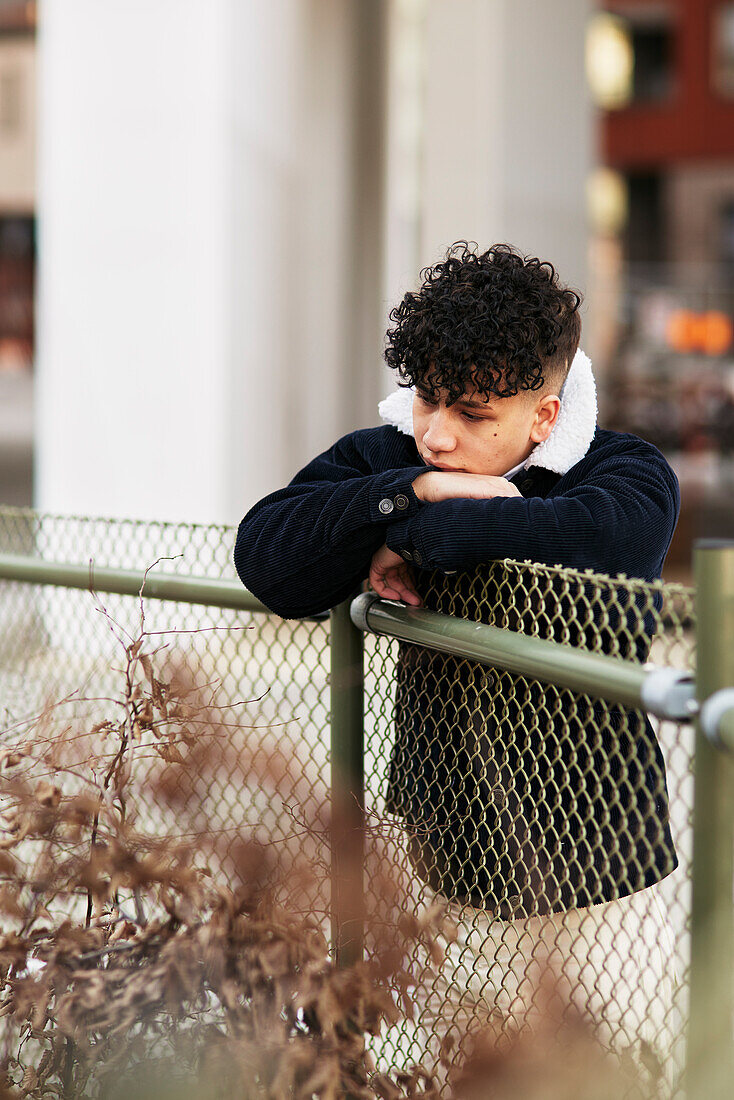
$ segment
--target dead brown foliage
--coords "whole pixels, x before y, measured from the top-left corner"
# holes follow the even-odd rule
[[[245,715],[219,705],[213,685],[162,655],[148,633],[141,601],[140,630],[136,638],[122,638],[121,694],[93,723],[64,719],[64,706],[57,704],[6,734],[0,754],[0,907],[3,917],[0,939],[0,1097],[56,1098],[154,1096],[337,1100],[342,1097],[437,1100],[439,1085],[424,1068],[414,1066],[389,1075],[376,1072],[364,1039],[411,1012],[410,945],[419,940],[438,963],[435,934],[442,922],[439,911],[420,921],[407,910],[398,869],[372,881],[379,908],[367,920],[374,948],[369,961],[341,969],[331,956],[328,941],[329,822],[323,806],[267,731],[249,729]],[[539,1048],[500,1042],[489,1025],[473,1041],[470,1055],[444,1084],[444,1095],[474,1100],[537,1095]],[[255,823],[232,830],[211,828],[208,800],[221,775],[241,786],[244,800],[253,786],[280,799],[289,829],[279,839],[263,836]],[[578,1095],[579,1079],[551,1097]],[[584,1039],[584,1075],[592,1062]]]
[[[64,718],[64,700],[8,733],[0,753],[0,793],[3,814],[0,838],[0,1001],[3,1087],[8,1095],[35,1097],[114,1097],[149,1091],[218,1096],[319,1097],[431,1096],[431,1085],[420,1073],[404,1073],[399,1083],[375,1076],[363,1039],[399,1015],[387,982],[400,977],[402,932],[383,940],[383,951],[371,962],[340,969],[329,954],[324,917],[328,904],[328,823],[321,804],[310,803],[299,776],[273,738],[217,702],[215,686],[158,652],[147,630],[141,601],[140,631],[136,638],[122,640],[121,697],[106,701],[106,715],[88,725]],[[207,800],[222,775],[246,792],[254,786],[281,797],[289,834],[269,843],[254,825],[232,830],[210,828]],[[157,817],[152,829],[144,808],[153,801]]]

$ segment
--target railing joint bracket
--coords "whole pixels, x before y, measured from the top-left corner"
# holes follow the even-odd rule
[[[729,727],[734,728],[734,687],[728,687],[717,690],[704,701],[701,706],[699,719],[701,728],[707,739],[717,748],[734,751],[734,745],[728,736],[722,736],[725,716]]]

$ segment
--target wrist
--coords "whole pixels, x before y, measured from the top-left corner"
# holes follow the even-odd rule
[[[433,474],[429,471],[421,474],[413,481],[412,486],[414,493],[419,500],[425,502],[429,502],[433,478]]]

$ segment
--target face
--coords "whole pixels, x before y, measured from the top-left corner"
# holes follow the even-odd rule
[[[501,476],[526,459],[536,444],[547,438],[556,422],[560,405],[559,396],[552,394],[539,395],[523,391],[511,397],[493,398],[488,402],[479,393],[466,393],[450,406],[446,406],[446,394],[442,393],[438,402],[432,402],[426,394],[418,391],[413,399],[413,418],[414,436],[420,455],[427,464],[446,470]]]

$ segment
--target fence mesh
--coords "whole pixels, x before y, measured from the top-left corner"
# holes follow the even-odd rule
[[[413,1058],[452,1059],[455,1043],[488,1024],[500,1035],[528,1026],[548,1009],[549,975],[560,1000],[593,1022],[605,1044],[630,1058],[635,1074],[650,1075],[650,1087],[674,1088],[682,1065],[689,892],[692,734],[689,725],[652,721],[640,712],[420,647],[381,639],[368,643],[367,783],[372,815],[396,822],[390,861],[403,869],[416,912],[425,912],[446,897],[456,937],[440,966],[415,950],[414,1020],[400,1023],[391,1039],[394,1049]],[[504,562],[463,577],[419,574],[419,591],[427,608],[626,659],[690,668],[693,662],[692,593],[683,587],[607,578],[556,568]]]
[[[22,768],[34,781],[56,781],[66,796],[80,790],[80,767],[94,754],[97,782],[114,759],[116,744],[106,747],[89,731],[118,714],[126,693],[126,647],[143,634],[142,652],[151,653],[158,682],[191,688],[198,717],[186,722],[208,746],[200,781],[186,806],[171,806],[161,795],[167,767],[184,749],[180,725],[173,727],[168,745],[143,727],[129,755],[140,831],[182,840],[205,831],[210,842],[219,837],[219,864],[226,875],[228,839],[249,835],[288,857],[311,844],[318,859],[329,795],[328,621],[285,621],[273,616],[188,604],[40,585],[0,582],[0,708],[5,744],[32,736],[34,748]],[[95,566],[143,571],[159,560],[158,568],[184,576],[235,577],[232,556],[235,532],[230,528],[41,515],[9,510],[0,513],[0,552],[31,554],[50,561],[89,562],[92,586]],[[327,920],[328,882],[325,875],[302,901]]]
[[[372,1043],[377,1068],[453,1060],[457,1043],[478,1025],[491,1024],[499,1035],[533,1024],[534,1014],[548,1011],[549,973],[562,979],[561,999],[592,1020],[609,1047],[632,1055],[665,1090],[674,1090],[682,1065],[688,951],[692,729],[438,652],[368,636],[365,640],[365,717],[368,911],[387,919],[384,883],[396,885],[388,903],[419,919],[445,903],[454,932],[446,935],[442,964],[418,944],[411,946],[414,987],[398,991],[409,1016]],[[48,713],[28,768],[73,788],[75,755],[122,690],[125,646],[143,630],[163,678],[186,669],[206,695],[209,718],[221,745],[194,817],[168,820],[156,794],[165,759],[143,733],[131,759],[144,791],[141,827],[194,834],[201,824],[225,838],[247,830],[292,852],[322,845],[329,794],[329,622],[295,621],[206,607],[0,582],[0,700],[5,746],[24,734],[35,715]],[[693,667],[693,593],[688,589],[505,561],[461,577],[419,574],[423,603],[433,610],[616,656],[684,668]],[[47,516],[6,509],[0,515],[0,551],[139,570],[162,558],[167,573],[232,578],[232,528]],[[327,873],[304,902],[325,922],[329,903]],[[380,920],[371,922],[367,954],[375,952]]]

